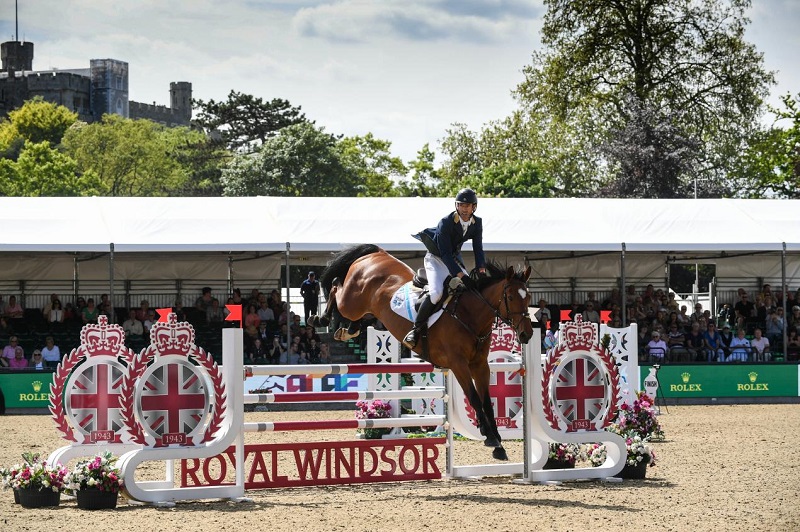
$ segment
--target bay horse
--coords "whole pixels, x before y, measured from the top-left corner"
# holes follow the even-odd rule
[[[473,288],[464,291],[452,300],[441,317],[429,328],[427,340],[421,340],[413,350],[421,355],[427,343],[426,356],[434,365],[451,370],[474,410],[486,446],[493,447],[493,457],[500,460],[508,460],[496,423],[489,393],[490,373],[488,355],[493,324],[498,319],[512,327],[521,343],[527,343],[532,338],[532,325],[528,309],[530,298],[526,285],[531,270],[529,266],[522,272],[490,262],[486,267],[487,275],[473,280]],[[337,339],[346,339],[358,334],[362,317],[370,313],[381,321],[395,338],[402,339],[413,324],[390,309],[390,300],[399,289],[413,278],[413,271],[405,264],[374,244],[365,244],[346,249],[336,254],[328,264],[321,278],[322,287],[328,295],[328,302],[323,315],[310,318],[312,324],[327,326],[335,312],[351,322],[346,335],[341,329],[337,334]]]

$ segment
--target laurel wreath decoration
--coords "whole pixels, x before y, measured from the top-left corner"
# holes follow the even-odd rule
[[[194,358],[205,370],[209,376],[212,382],[214,390],[214,396],[213,413],[210,421],[206,429],[202,442],[206,442],[212,440],[214,436],[221,426],[224,419],[224,414],[227,408],[225,404],[226,389],[222,380],[222,376],[218,366],[211,355],[210,355],[201,347],[195,347],[191,353],[189,358]]]
[[[542,379],[542,405],[545,418],[552,428],[556,430],[561,430],[557,419],[554,413],[553,401],[550,395],[550,381],[555,369],[559,362],[560,357],[563,350],[563,346],[559,346],[548,355],[546,359]]]
[[[132,438],[132,442],[143,445],[146,443],[144,433],[140,425],[135,418],[134,409],[134,390],[135,384],[145,371],[153,357],[154,347],[151,345],[132,357],[130,364],[128,366],[128,371],[124,377],[121,389],[121,393],[123,397],[121,404],[121,416],[126,427]]]
[[[600,425],[595,427],[598,431],[610,425],[616,417],[618,408],[617,405],[620,393],[620,388],[619,383],[620,377],[618,368],[612,356],[605,348],[601,346],[600,357],[605,367],[611,388],[610,400],[610,404],[607,410],[605,417]]]
[[[58,430],[63,434],[64,439],[77,443],[73,430],[69,422],[67,421],[63,403],[64,395],[64,389],[69,376],[76,365],[86,357],[83,345],[71,350],[69,354],[61,360],[53,376],[53,381],[50,386],[49,402],[50,400],[49,410],[52,414]]]

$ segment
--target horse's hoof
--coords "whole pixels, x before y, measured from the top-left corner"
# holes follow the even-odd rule
[[[484,441],[484,446],[488,447],[501,448],[501,443],[496,439],[487,437]]]
[[[497,460],[507,461],[508,459],[507,453],[503,447],[495,447],[492,453],[493,458]]]

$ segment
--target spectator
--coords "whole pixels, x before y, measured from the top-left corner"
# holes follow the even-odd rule
[[[638,355],[641,362],[647,362],[647,345],[651,338],[649,327],[648,323],[642,323],[638,328],[638,339],[637,343],[639,352]]]
[[[243,298],[241,292],[242,291],[238,288],[233,289],[232,300],[232,304],[237,305],[242,305],[244,309],[245,306],[246,308],[246,303]]]
[[[706,360],[705,351],[705,343],[703,333],[700,329],[700,324],[697,322],[693,322],[692,325],[691,330],[687,336],[686,344],[690,354],[694,361],[699,362]]]
[[[698,321],[705,316],[703,311],[702,306],[700,303],[696,303],[694,306],[695,311],[693,313],[690,317],[691,322]]]
[[[273,336],[273,331],[268,330],[266,322],[262,321],[259,326],[257,334],[257,338],[261,339],[262,343],[265,347],[270,344]]]
[[[2,295],[0,295],[0,317],[4,317],[5,316],[5,312],[6,304]]]
[[[722,331],[720,331],[720,335],[722,342],[722,348],[725,354],[726,358],[730,355],[730,346],[732,341],[734,337],[732,333],[729,325],[726,324],[722,326]]]
[[[36,348],[33,352],[32,357],[27,366],[29,368],[39,370],[43,370],[47,365],[45,361],[43,360],[42,351]]]
[[[0,365],[5,367],[9,367],[9,363],[15,356],[15,351],[18,346],[18,338],[15,336],[11,336],[9,339],[9,344],[5,346],[2,353],[2,357],[0,357]]]
[[[76,307],[71,303],[67,303],[64,307],[64,323],[80,323],[80,319]]]
[[[218,299],[212,298],[209,305],[208,304],[204,310],[206,314],[206,319],[207,323],[211,324],[216,323],[223,323],[225,316],[223,310],[220,305]]]
[[[53,305],[58,299],[58,295],[53,292],[45,305],[42,310],[42,314],[45,319],[47,319],[52,309]]]
[[[261,319],[258,314],[257,308],[255,304],[249,304],[246,315],[244,321],[245,321],[244,326],[247,328],[253,327],[252,328],[257,331],[261,323]]]
[[[791,330],[788,334],[786,352],[786,361],[797,361],[800,356],[800,338],[795,330]]]
[[[594,308],[594,304],[590,302],[586,302],[585,309],[583,313],[583,320],[589,322],[600,324],[600,315],[596,309]]]
[[[65,319],[65,313],[62,307],[61,301],[58,299],[54,299],[50,305],[50,309],[46,315],[45,315],[49,323],[53,324],[56,323],[63,323]]]
[[[666,306],[668,311],[677,313],[679,309],[679,305],[675,299],[676,296],[674,292],[669,292]]]
[[[306,326],[303,332],[303,341],[306,345],[310,345],[310,341],[313,339],[318,343],[320,342],[320,338],[313,326]],[[382,330],[377,327],[377,325],[381,323],[376,321],[376,330]]]
[[[601,308],[601,304],[596,298],[595,292],[594,291],[590,291],[588,292],[587,293],[587,298],[585,304],[592,303],[595,310],[596,309],[597,310]]]
[[[274,364],[279,364],[284,352],[280,342],[280,338],[276,336],[277,337],[273,337],[272,345],[268,352],[267,356],[269,363]]]
[[[147,316],[142,323],[144,330],[144,335],[149,335],[151,327],[158,321],[155,315],[155,309],[149,309]]]
[[[307,351],[308,357],[310,363],[319,363],[321,349],[316,339],[312,337],[308,340]]]
[[[171,310],[176,314],[176,318],[178,322],[186,321],[186,314],[182,304],[182,300],[179,298],[177,298],[174,303],[174,305]]]
[[[783,309],[782,307],[778,307],[769,313],[766,323],[765,332],[770,345],[778,347],[783,344],[783,332],[785,324]]]
[[[541,327],[546,327],[547,323],[551,321],[551,315],[550,311],[547,307],[547,302],[545,299],[541,298],[538,303],[538,309],[534,312],[534,316]]]
[[[724,303],[721,310],[719,311],[718,316],[717,323],[719,327],[724,327],[726,324],[730,326],[733,323],[735,314],[729,303]]]
[[[652,331],[651,339],[647,346],[647,352],[650,362],[657,363],[663,363],[663,362],[668,351],[668,347],[665,341],[661,339],[661,334],[657,331]]]
[[[745,336],[745,331],[742,327],[737,330],[737,335],[731,342],[731,353],[726,360],[726,362],[747,362],[748,360],[749,353],[751,349],[750,341]]]
[[[686,305],[681,305],[678,315],[678,321],[681,326],[685,330],[690,327],[691,322],[691,317],[687,314],[688,310]]]
[[[84,324],[91,323],[97,323],[99,315],[99,311],[96,306],[93,298],[89,298],[86,302],[86,307],[83,308],[81,312],[81,318]]]
[[[759,327],[754,330],[754,337],[750,342],[754,359],[754,361],[762,361],[767,362],[771,360],[770,343],[768,339],[762,335],[762,331]]]
[[[56,345],[52,336],[46,336],[46,344],[42,351],[42,356],[48,367],[52,368],[57,366],[61,359],[60,348]]]
[[[247,301],[247,305],[255,305],[259,309],[260,299],[260,291],[256,288],[251,289],[250,295]]]
[[[287,363],[291,365],[299,364],[302,354],[299,342],[293,342],[290,347],[288,352]]]
[[[708,362],[717,361],[722,363],[725,359],[725,354],[722,348],[722,339],[714,323],[707,323],[707,329],[703,336],[708,355]]]
[[[20,346],[15,346],[15,354],[14,358],[9,359],[8,363],[10,369],[24,369],[28,368],[29,361],[25,357],[23,348]]]
[[[795,330],[800,336],[800,306],[796,305],[791,307],[791,312],[788,319],[788,327],[789,331]]]
[[[144,326],[142,322],[138,318],[136,309],[131,308],[129,312],[128,319],[123,322],[122,326],[125,333],[129,336],[134,336],[141,337],[144,333]]]
[[[302,334],[303,330],[301,323],[301,319],[299,315],[292,314],[292,319],[290,329],[293,336]]]
[[[670,361],[688,362],[689,353],[686,347],[686,340],[685,335],[682,329],[680,329],[677,323],[671,323],[668,333],[668,340],[667,344],[669,348]]]
[[[326,343],[319,343],[320,350],[318,363],[323,364],[332,364],[331,359],[329,351],[329,345]]]
[[[251,364],[263,365],[267,363],[268,354],[265,349],[260,338],[256,338],[253,342],[253,344],[246,356],[246,361]]]
[[[642,322],[646,319],[647,315],[641,296],[635,296],[632,302],[626,309],[628,316],[628,323],[638,322]]]
[[[205,312],[212,302],[211,289],[210,287],[204,287],[202,290],[202,296],[198,297],[195,303],[196,309]]]
[[[259,302],[258,315],[262,322],[268,322],[275,321],[275,316],[273,310],[269,307],[268,302],[265,298],[261,298],[263,299]]]
[[[23,307],[17,303],[16,296],[12,295],[9,299],[4,311],[4,317],[9,318],[22,318],[24,313]]]
[[[308,319],[310,315],[316,315],[318,312],[318,307],[320,288],[320,284],[316,279],[314,271],[309,271],[307,277],[301,285],[300,292],[304,302],[304,323],[308,323]]]
[[[136,311],[136,317],[139,321],[143,322],[147,317],[150,310],[149,301],[147,300],[140,300],[140,307]]]
[[[740,316],[744,317],[745,321],[749,321],[754,315],[755,308],[753,303],[749,301],[747,292],[740,288],[739,291],[739,300],[734,306],[734,311]]]
[[[600,308],[605,309],[611,309],[615,305],[620,305],[620,307],[622,303],[619,288],[614,287],[611,291],[609,297],[604,300]],[[596,306],[594,306],[596,310],[600,309]],[[599,318],[598,321],[599,324]]]
[[[231,306],[235,305],[233,297],[229,297],[222,311],[224,316],[223,320],[227,319],[228,315],[231,313],[230,308]]]
[[[74,306],[76,315],[77,316],[79,317],[84,308],[88,305],[86,301],[83,297],[79,296],[76,301]]]

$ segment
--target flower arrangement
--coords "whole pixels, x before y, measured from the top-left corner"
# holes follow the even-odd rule
[[[355,415],[356,419],[378,419],[391,417],[391,404],[382,400],[377,399],[372,401],[360,401],[356,402],[356,410]],[[385,434],[387,434],[392,430],[388,428],[365,428],[357,430],[367,439],[379,439]]]
[[[604,464],[607,458],[607,452],[605,444],[595,443],[587,445],[585,452],[587,459],[593,467],[598,467]]]
[[[616,422],[608,429],[624,436],[632,432],[638,434],[643,440],[664,439],[664,433],[655,414],[655,410],[653,406],[653,401],[645,392],[637,392],[637,397],[634,401],[632,406],[625,403],[619,406],[617,418]]]
[[[95,489],[112,493],[118,493],[124,483],[120,475],[120,471],[116,465],[117,458],[108,451],[95,455],[92,459],[79,462],[67,477],[67,487],[70,491],[75,492],[88,489]]]
[[[652,467],[656,465],[656,458],[655,453],[649,445],[647,445],[647,440],[636,434],[629,434],[626,438],[627,458],[626,465],[631,466],[635,466],[644,463]]]
[[[581,449],[579,445],[571,443],[550,443],[549,447],[548,460],[569,464],[570,466],[574,466],[575,462],[581,455]]]
[[[1,474],[4,488],[11,488],[15,490],[49,490],[60,494],[65,488],[65,478],[68,470],[59,464],[51,465],[41,460],[38,454],[24,453],[23,457],[24,463],[3,469]]]

